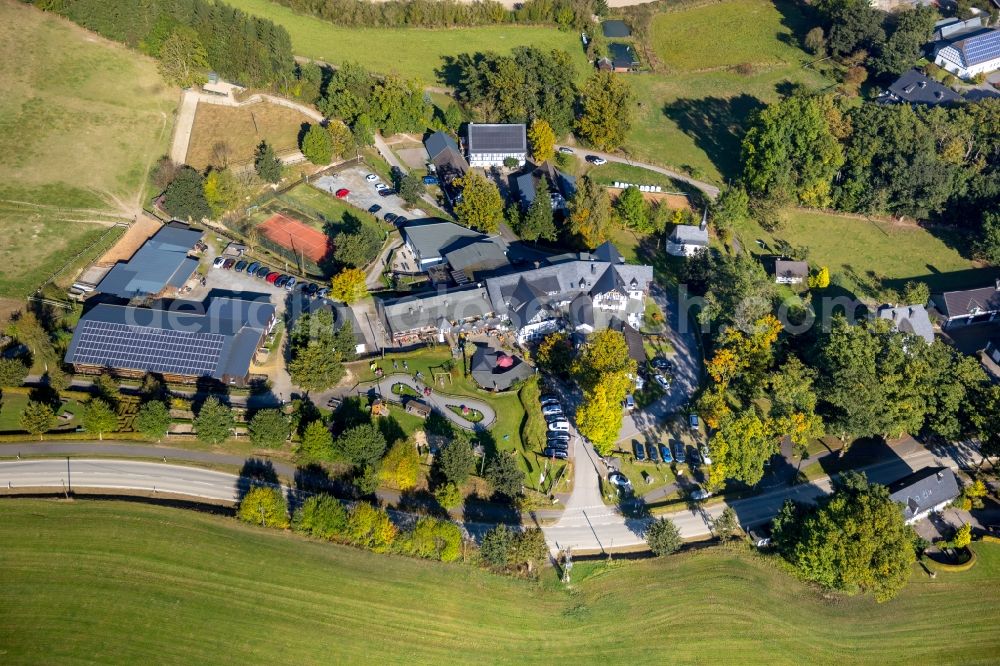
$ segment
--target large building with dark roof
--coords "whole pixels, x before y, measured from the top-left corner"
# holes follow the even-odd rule
[[[435,265],[449,264],[453,271],[464,271],[471,280],[476,273],[493,270],[507,265],[507,243],[499,236],[492,236],[446,221],[433,219],[408,223],[402,228],[401,232],[404,242],[413,255],[421,272]]]
[[[170,223],[162,228],[142,245],[129,261],[116,264],[105,276],[97,286],[96,291],[123,299],[154,297],[162,295],[170,289],[180,289],[195,271],[199,262],[197,258],[188,256],[202,237],[203,231],[191,228],[180,223]]]
[[[78,374],[96,374],[106,371],[121,377],[139,377],[149,373],[161,374],[167,381],[190,383],[206,378],[237,386],[244,386],[249,379],[249,368],[263,339],[275,324],[275,308],[270,302],[228,298],[213,298],[206,306],[198,302],[175,301],[167,308],[151,308],[109,304],[99,304],[84,314],[77,324],[65,358]]]
[[[525,124],[485,124],[469,123],[467,127],[466,151],[469,165],[473,167],[486,168],[503,166],[506,159],[515,159],[519,167],[525,163],[528,151]]]

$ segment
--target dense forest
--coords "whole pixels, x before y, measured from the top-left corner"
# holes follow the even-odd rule
[[[225,78],[255,87],[270,85],[291,79],[294,75],[294,63],[289,35],[285,29],[268,20],[248,15],[224,3],[197,0],[35,0],[34,4],[44,10],[55,12],[110,39],[121,42],[157,58],[175,55],[186,64],[209,67]]]
[[[336,24],[345,26],[416,27],[438,28],[443,27],[488,25],[508,23],[532,23],[555,24],[564,29],[581,29],[589,25],[591,14],[603,15],[608,5],[602,0],[528,0],[512,11],[491,0],[478,0],[474,2],[462,2],[458,0],[389,0],[385,2],[371,2],[367,0],[275,0],[295,10],[311,14]]]

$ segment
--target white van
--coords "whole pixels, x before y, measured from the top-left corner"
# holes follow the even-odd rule
[[[568,432],[570,428],[569,422],[565,420],[558,420],[548,423],[548,431],[564,432]]]

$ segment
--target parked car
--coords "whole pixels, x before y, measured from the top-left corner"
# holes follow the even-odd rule
[[[646,457],[645,452],[645,447],[641,443],[637,442],[633,442],[633,454],[636,461],[640,462],[644,461]]]
[[[255,275],[257,270],[260,266],[260,262],[254,262],[246,267],[246,273],[251,276]]]
[[[546,457],[555,459],[564,460],[568,459],[568,451],[550,448],[545,448],[543,451],[543,455]]]
[[[708,446],[703,444],[699,449],[699,455],[704,465],[711,465],[712,461],[710,457],[710,451]]]
[[[265,266],[262,266],[256,270],[256,277],[262,279],[267,277],[271,272],[269,268]]]
[[[667,359],[663,357],[656,357],[651,361],[651,365],[655,368],[662,371],[670,371],[672,368],[672,363]]]
[[[392,223],[399,217],[397,214],[390,212],[386,212],[382,218],[387,222]]]
[[[543,416],[563,416],[563,411],[561,406],[557,404],[551,404],[549,405],[543,406],[542,411]]]
[[[290,276],[284,285],[286,289],[290,291],[293,290],[297,282],[296,277]]]
[[[566,432],[547,432],[547,440],[554,440],[571,441],[572,437],[570,433]]]
[[[704,489],[699,487],[690,494],[692,500],[698,501],[702,501],[712,496],[712,493]]]
[[[699,418],[697,414],[693,413],[689,415],[689,424],[690,428],[694,430],[698,430],[700,425]]]
[[[594,155],[589,155],[584,159],[588,162],[597,166],[603,165],[607,163],[607,160],[601,157]]]
[[[217,268],[222,266],[226,260],[227,259],[223,256],[218,256],[213,262],[213,267]]]
[[[623,474],[616,470],[610,472],[608,476],[609,483],[610,483],[616,487],[623,493],[630,494],[633,490],[630,480]]]
[[[539,396],[541,403],[544,404],[547,402],[552,401],[558,402],[559,399],[557,395],[550,393],[544,393]]]
[[[342,199],[347,197],[350,193],[350,190],[346,188],[340,188],[335,192],[335,196]]]
[[[378,189],[378,195],[385,197],[396,194],[395,190],[388,188]]]
[[[368,208],[368,212],[373,215],[378,213],[382,208],[379,204],[374,204]]]
[[[236,260],[232,258],[228,258],[230,259],[226,259],[222,266],[224,270],[230,270],[236,264]]]
[[[567,451],[569,447],[569,443],[567,440],[551,439],[546,441],[546,447],[558,450]]]
[[[659,463],[659,458],[658,449],[657,445],[653,443],[647,443],[646,446],[647,452],[647,456],[651,462],[655,463]]]
[[[561,146],[560,148],[559,146],[558,152],[566,154],[574,154],[574,150],[571,148],[565,146]]]
[[[239,272],[243,272],[249,263],[244,260],[242,260],[237,262],[234,266],[234,271]]]
[[[678,463],[682,464],[686,462],[686,458],[685,447],[683,443],[678,441],[674,441],[673,446],[674,460]]]
[[[673,457],[671,454],[670,448],[665,444],[661,443],[658,448],[662,459],[665,464],[671,464],[673,461]]]
[[[569,432],[570,426],[569,422],[563,419],[559,420],[555,420],[548,423],[548,431],[565,432]]]
[[[306,283],[303,288],[303,292],[312,297],[316,295],[319,290],[319,286],[314,283]]]
[[[375,182],[379,180],[379,178],[376,174],[372,173],[370,173],[365,176],[366,181],[371,182]]]
[[[290,278],[290,276],[286,275],[281,275],[273,282],[274,286],[279,288],[283,288]]]
[[[629,411],[635,410],[635,403],[634,398],[631,394],[627,394],[623,402],[624,407]]]
[[[439,181],[437,177],[428,175],[423,177],[423,183],[426,185],[439,185]]]
[[[670,386],[670,382],[663,374],[657,373],[655,376],[655,380],[660,386],[664,391],[669,390]]]
[[[277,272],[269,272],[265,278],[267,283],[274,284],[277,280],[277,279],[281,277],[281,274]]]
[[[747,534],[752,544],[759,549],[763,550],[769,548],[772,544],[772,531],[769,523],[758,526],[748,529]]]

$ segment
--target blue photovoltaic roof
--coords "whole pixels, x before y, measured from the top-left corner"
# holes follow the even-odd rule
[[[80,324],[76,353],[72,361],[78,364],[172,374],[202,376],[214,375],[226,337],[219,334],[176,331],[104,321],[85,321]]]
[[[973,66],[996,58],[1000,58],[1000,30],[992,30],[982,34],[970,37],[963,40],[962,47],[963,56],[967,66]]]

